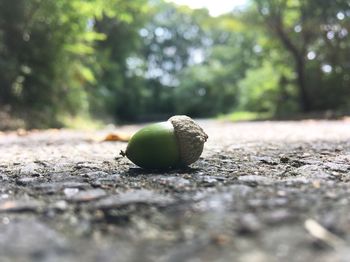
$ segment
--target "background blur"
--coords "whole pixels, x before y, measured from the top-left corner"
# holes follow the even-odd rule
[[[232,119],[277,118],[289,118],[297,115],[324,112],[341,114],[350,112],[350,2],[346,0],[246,0],[220,2],[232,2],[232,10],[215,0],[217,9],[194,9],[159,0],[12,0],[0,0],[0,129],[19,128],[40,128],[65,126],[80,127],[93,123],[145,121],[162,119],[174,114],[187,114],[193,117],[214,117],[225,115]],[[186,1],[190,4],[197,1]]]

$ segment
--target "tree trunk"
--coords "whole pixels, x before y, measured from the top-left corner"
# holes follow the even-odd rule
[[[297,83],[299,90],[299,99],[300,107],[303,112],[309,112],[311,109],[310,98],[307,89],[305,78],[305,61],[303,57],[301,56],[297,56],[299,57],[295,57],[295,64],[297,76]]]
[[[308,94],[307,89],[305,78],[305,55],[303,51],[298,49],[297,47],[288,36],[284,30],[281,22],[276,24],[274,29],[276,33],[277,37],[279,37],[282,43],[285,47],[291,54],[294,59],[295,64],[295,68],[297,76],[297,82],[299,94],[299,101],[300,109],[304,112],[309,112],[311,109],[310,99]]]
[[[269,9],[271,13],[267,15],[262,12],[264,8],[260,0],[255,0],[258,7],[258,11],[264,18],[266,23],[272,32],[274,32],[288,52],[292,55],[295,63],[295,69],[297,76],[297,86],[299,93],[299,105],[302,112],[310,112],[311,108],[310,98],[307,89],[305,78],[305,51],[306,41],[305,36],[303,40],[302,48],[297,47],[300,46],[292,40],[284,27],[283,20],[283,11],[285,8],[285,6],[278,6],[281,7],[277,10],[271,7],[276,7],[276,3],[273,1],[267,1]]]

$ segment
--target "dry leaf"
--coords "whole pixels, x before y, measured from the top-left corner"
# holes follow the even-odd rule
[[[307,219],[304,224],[305,227],[308,232],[315,238],[327,244],[332,247],[336,248],[340,246],[345,244],[345,241],[331,232],[316,221],[312,219]]]
[[[316,180],[312,182],[314,188],[318,188],[317,189],[321,187],[321,182],[318,180]]]
[[[106,136],[102,141],[102,142],[107,141],[113,141],[128,142],[130,140],[131,136],[130,134],[116,133],[111,133],[107,135]]]
[[[18,136],[27,136],[29,132],[26,130],[22,128],[20,128],[16,130],[17,137]]]
[[[344,116],[342,119],[342,121],[346,122],[350,122],[350,116]]]

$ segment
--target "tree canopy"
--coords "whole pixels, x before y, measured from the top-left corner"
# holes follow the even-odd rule
[[[62,116],[87,115],[94,118],[121,121],[149,120],[176,114],[186,114],[197,117],[210,117],[237,111],[247,111],[265,113],[275,116],[284,116],[304,112],[331,110],[350,111],[350,42],[349,38],[350,22],[350,6],[347,0],[328,1],[324,0],[251,0],[243,7],[213,18],[205,8],[195,10],[159,0],[88,0],[20,0],[12,1],[0,0],[0,109],[26,121],[26,127],[62,126]]]

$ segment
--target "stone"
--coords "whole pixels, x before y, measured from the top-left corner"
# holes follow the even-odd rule
[[[350,165],[346,164],[342,164],[329,162],[324,164],[325,168],[332,171],[342,172],[346,172],[350,171]]]
[[[106,209],[122,206],[134,204],[139,204],[160,205],[165,206],[175,201],[169,196],[160,194],[149,190],[142,189],[140,190],[132,190],[112,196],[98,202],[95,206],[99,208]]]
[[[68,261],[70,247],[67,240],[60,234],[46,225],[37,221],[30,219],[13,220],[6,224],[0,224],[0,257],[2,261]]]
[[[94,179],[94,180],[108,177],[109,175],[108,173],[101,171],[91,171],[93,172],[88,172],[80,174],[82,176],[90,179]]]
[[[153,179],[153,181],[158,183],[162,185],[168,186],[168,187],[180,189],[190,185],[191,183],[189,180],[181,177],[172,176],[168,177],[160,176],[158,177]]]
[[[21,186],[25,186],[37,183],[38,179],[37,177],[21,177],[16,180],[16,183]]]
[[[238,222],[238,227],[237,229],[238,233],[243,234],[251,234],[256,233],[261,230],[263,226],[259,220],[257,216],[251,213],[247,213],[239,217]]]
[[[294,174],[298,176],[301,176],[305,178],[314,179],[320,179],[324,180],[331,179],[332,177],[329,173],[325,172],[319,165],[312,164],[314,165],[305,165],[298,168],[293,171]]]
[[[75,195],[79,192],[79,189],[77,188],[65,188],[63,191],[66,197],[69,198],[73,197]]]
[[[72,188],[85,189],[90,188],[90,184],[81,182],[47,182],[45,183],[41,183],[33,185],[34,189],[35,189],[47,194],[52,194],[54,193],[63,191],[66,188]]]
[[[262,163],[264,164],[271,165],[278,165],[279,163],[277,159],[270,157],[256,157],[256,161],[257,160]]]
[[[21,176],[35,176],[40,175],[40,165],[39,165],[35,163],[28,163],[21,167],[20,166],[19,172]]]
[[[97,200],[102,198],[106,196],[106,192],[104,190],[100,189],[92,189],[90,190],[75,192],[74,193],[67,196],[67,200],[75,202],[87,202]]]
[[[1,201],[0,204],[0,212],[35,212],[39,211],[40,207],[42,206],[41,203],[35,200],[8,200],[4,201]]]
[[[242,182],[245,184],[252,186],[263,185],[267,185],[272,183],[272,181],[270,178],[260,175],[262,176],[256,175],[244,175],[246,176],[242,176],[238,177],[238,181]]]
[[[122,180],[120,176],[121,175],[109,175],[105,177],[98,178],[90,183],[92,184],[90,185],[98,187],[109,186],[114,186],[121,182]]]

